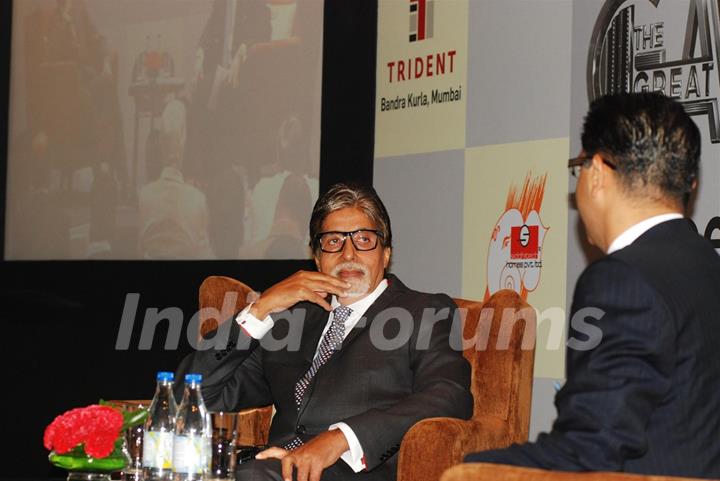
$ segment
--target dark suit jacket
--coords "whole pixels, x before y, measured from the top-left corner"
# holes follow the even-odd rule
[[[335,422],[345,422],[353,429],[363,449],[368,470],[379,468],[387,471],[386,479],[395,479],[397,453],[403,435],[416,422],[428,417],[445,416],[468,418],[472,413],[472,396],[469,391],[470,369],[461,352],[452,350],[449,340],[455,305],[447,295],[432,295],[410,290],[394,276],[388,276],[389,286],[365,313],[366,323],[361,320],[345,339],[342,347],[314,376],[299,411],[293,397],[295,384],[310,367],[329,313],[312,303],[298,303],[291,311],[273,317],[276,324],[260,343],[247,337],[234,322],[230,321],[230,340],[238,339],[238,346],[224,350],[197,351],[184,359],[179,368],[179,376],[188,372],[198,372],[204,375],[202,394],[210,410],[237,410],[245,407],[274,404],[277,411],[271,425],[270,440],[271,444],[282,444],[297,435],[306,440],[325,431]],[[383,350],[377,339],[383,337],[388,340],[399,339],[398,343]],[[441,320],[433,324],[431,315],[436,312]],[[303,309],[306,313],[304,322],[299,322]]]
[[[556,398],[558,417],[550,434],[540,435],[536,443],[514,446],[506,450],[484,452],[469,456],[468,461],[489,462],[574,471],[618,471],[701,477],[720,477],[720,300],[720,258],[708,242],[694,232],[688,221],[683,219],[665,222],[649,230],[629,246],[603,258],[587,268],[578,281],[574,296],[572,314],[586,307],[597,307],[606,313],[600,320],[585,319],[601,329],[603,337],[599,345],[591,350],[567,349],[567,382]],[[589,338],[574,327],[583,327],[575,322],[568,337],[583,341]]]

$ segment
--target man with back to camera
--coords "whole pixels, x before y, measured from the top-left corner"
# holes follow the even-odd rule
[[[197,351],[182,360],[178,375],[195,371],[203,374],[203,395],[209,409],[233,411],[247,407],[274,404],[276,409],[270,433],[271,448],[259,454],[256,460],[238,466],[237,480],[392,480],[396,478],[397,454],[402,437],[413,424],[424,418],[440,416],[467,418],[472,414],[472,396],[469,391],[470,369],[461,352],[451,349],[451,337],[461,333],[450,329],[456,306],[447,295],[422,293],[409,289],[394,276],[384,274],[391,257],[392,237],[388,213],[373,188],[337,183],[316,202],[310,221],[311,246],[318,272],[298,272],[269,288],[230,322],[230,344],[228,349]],[[269,346],[281,338],[290,340],[283,348]],[[405,327],[408,341],[391,345],[400,338]]]
[[[720,341],[720,259],[708,241],[699,236],[683,214],[690,194],[697,184],[700,149],[700,132],[679,103],[660,94],[614,94],[594,101],[584,121],[581,156],[569,160],[569,167],[578,179],[575,198],[589,241],[608,255],[587,267],[576,284],[572,308],[573,315],[586,308],[601,309],[601,319],[585,319],[600,328],[601,337],[594,348],[581,350],[570,344],[567,353],[567,381],[555,398],[558,416],[550,433],[541,434],[536,442],[468,455],[465,461],[498,463],[570,471],[609,471],[701,477],[720,477],[720,358],[717,352]],[[590,340],[571,327],[568,338]]]

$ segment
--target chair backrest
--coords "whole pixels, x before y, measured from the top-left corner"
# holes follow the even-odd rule
[[[226,276],[209,276],[202,283],[199,289],[199,305],[200,309],[199,336],[201,337],[213,330],[248,305],[254,292],[250,287],[239,281]]]
[[[464,316],[463,331],[464,347],[463,354],[470,364],[472,371],[471,391],[474,397],[473,417],[493,416],[507,421],[511,442],[525,442],[528,437],[534,364],[536,319],[535,310],[513,290],[501,290],[489,298],[485,303],[461,299],[454,299]]]
[[[199,300],[200,314],[199,333],[201,337],[215,329],[222,323],[227,321],[249,303],[254,292],[249,286],[233,278],[222,276],[209,276],[202,283],[199,289]],[[273,411],[273,406],[244,409],[238,413],[238,432],[237,445],[259,445],[268,443],[269,432]]]

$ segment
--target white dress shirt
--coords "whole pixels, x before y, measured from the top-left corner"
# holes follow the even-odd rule
[[[215,257],[210,245],[208,231],[209,217],[206,196],[202,191],[184,181],[182,174],[177,168],[168,166],[163,169],[159,179],[149,183],[140,190],[138,203],[140,231],[139,236],[139,246],[144,259],[210,259]]]
[[[340,422],[329,426],[328,430],[340,429],[344,434],[350,448],[341,455],[341,459],[347,463],[356,474],[366,468],[363,460],[364,452],[357,437],[351,428],[346,423]],[[372,292],[360,300],[347,306],[353,310],[345,322],[344,339],[360,320],[368,309],[386,289],[389,284],[384,278]],[[261,321],[249,312],[252,305],[251,303],[236,316],[236,321],[252,338],[261,339],[273,327],[274,323],[270,315]],[[316,354],[324,336],[333,321],[333,313],[331,312],[316,349]],[[331,301],[331,305],[333,309],[341,305],[334,295]]]
[[[670,213],[668,214],[663,214],[646,219],[630,227],[613,240],[608,249],[606,254],[610,254],[631,244],[638,238],[647,231],[659,224],[670,220],[679,219],[683,217],[680,213]]]

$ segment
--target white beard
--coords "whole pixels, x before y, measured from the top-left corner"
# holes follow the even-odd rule
[[[353,262],[346,262],[336,266],[331,272],[330,275],[340,279],[340,271],[345,270],[354,270],[361,271],[364,275],[360,278],[353,278],[348,280],[342,279],[350,284],[350,287],[347,291],[347,297],[351,298],[356,297],[363,296],[369,293],[370,287],[369,273],[367,268],[361,264]]]

